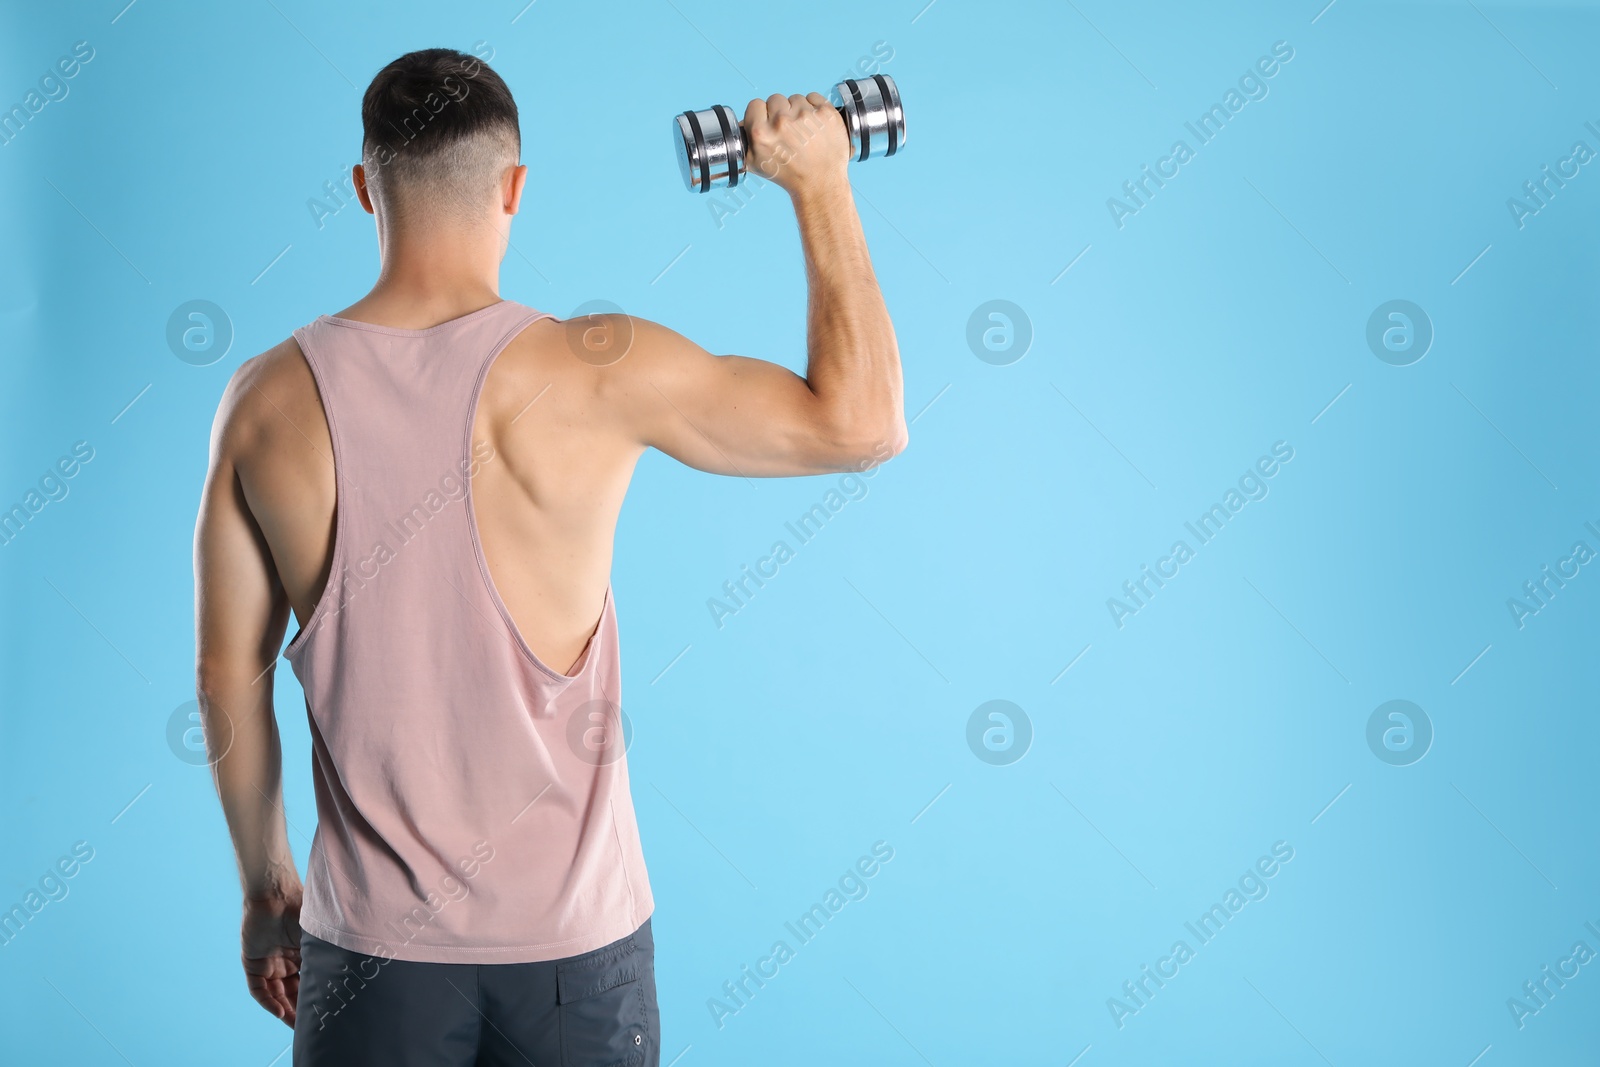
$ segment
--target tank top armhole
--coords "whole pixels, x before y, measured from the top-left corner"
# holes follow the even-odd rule
[[[333,456],[335,491],[335,508],[333,542],[330,554],[328,576],[310,616],[280,654],[292,663],[304,648],[309,638],[317,629],[327,614],[330,601],[336,596],[346,540],[344,529],[347,499],[344,484],[340,442],[334,414],[329,403],[322,372],[312,353],[313,346],[308,342],[309,326],[294,330],[292,335],[311,373],[328,429]]]
[[[471,481],[468,477],[465,494],[466,516],[466,535],[479,575],[481,586],[501,618],[505,632],[524,660],[549,680],[562,685],[570,684],[590,672],[597,658],[597,647],[603,638],[607,613],[612,610],[611,586],[608,580],[599,618],[581,656],[582,662],[574,674],[568,675],[545,663],[528,645],[494,582],[480,538],[476,519]],[[462,429],[462,456],[472,455],[472,433],[483,390],[491,369],[502,353],[528,327],[544,319],[560,321],[555,315],[515,304],[518,310],[516,318],[482,359],[469,392],[465,424]]]

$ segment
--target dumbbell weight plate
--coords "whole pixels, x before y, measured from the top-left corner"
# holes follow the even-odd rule
[[[885,75],[875,75],[864,79],[848,79],[838,84],[834,91],[849,134],[853,160],[862,161],[870,158],[895,155],[905,143],[905,121],[899,93],[892,78]]]
[[[706,192],[714,185],[732,187],[738,184],[744,172],[745,136],[736,114],[727,105],[716,105],[709,109],[697,112],[685,112],[676,118],[674,143],[683,180],[690,191]]]

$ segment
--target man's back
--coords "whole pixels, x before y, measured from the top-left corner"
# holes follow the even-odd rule
[[[604,407],[608,368],[575,358],[568,344],[572,331],[561,321],[544,317],[525,327],[495,359],[484,382],[470,437],[477,455],[489,457],[472,479],[471,501],[486,562],[495,585],[524,640],[543,662],[563,673],[581,653],[598,620],[610,573],[614,529],[631,473],[644,447],[618,432],[617,413]],[[297,621],[304,626],[330,577],[336,507],[333,448],[324,407],[311,371],[293,337],[241,367],[236,428],[228,449]],[[440,351],[439,358],[472,359],[475,353]]]

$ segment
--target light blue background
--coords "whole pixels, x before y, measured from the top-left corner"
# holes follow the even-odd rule
[[[0,1058],[9,1063],[286,1065],[289,1031],[248,999],[237,959],[238,893],[229,844],[208,774],[168,749],[166,720],[192,693],[192,529],[215,401],[237,364],[366,291],[378,263],[371,219],[351,205],[317,227],[306,204],[358,157],[360,89],[384,62],[413,47],[484,45],[520,100],[530,178],[502,294],[558,314],[604,298],[723,351],[803,365],[805,288],[791,212],[770,186],[722,224],[679,185],[665,130],[675,110],[828,87],[882,40],[907,104],[906,154],[852,168],[863,220],[903,353],[912,444],[719,631],[705,604],[838,479],[720,480],[647,455],[622,514],[615,567],[635,797],[655,894],[665,1064],[721,1064],[1581,1064],[1600,1041],[1600,963],[1591,963],[1520,1030],[1505,1003],[1600,923],[1594,780],[1598,566],[1590,565],[1520,630],[1505,603],[1600,521],[1594,434],[1598,165],[1589,165],[1519,230],[1505,202],[1600,123],[1593,6],[1297,0],[1289,4],[824,2],[797,9],[691,1],[326,4],[281,0],[226,4],[111,1],[7,6],[0,36],[0,104],[8,107],[80,39],[96,56],[0,153],[0,506],[10,508],[77,439],[96,456],[0,555],[4,604],[0,907],[10,908],[80,839],[95,856],[0,954]],[[1294,460],[1120,630],[1105,605],[1278,440]],[[1119,1030],[1106,1002],[1155,960],[1277,840],[1295,849],[1270,886]],[[720,1030],[706,1004],[880,839],[895,859]],[[1295,56],[1138,214],[1116,227],[1107,203],[1278,42]],[[278,671],[292,842],[302,865],[315,822],[302,696]],[[163,336],[172,309],[199,297],[225,307],[237,334],[225,358],[201,369],[175,359]],[[1437,735],[1420,763],[1390,767],[1366,746],[1368,715],[1397,697],[1425,708]],[[1366,347],[1367,317],[1391,298],[1423,306],[1437,335],[1421,362],[1395,368]],[[1024,708],[1035,738],[1020,762],[992,767],[967,749],[967,716],[991,698]],[[966,346],[967,317],[992,298],[1025,308],[1035,336],[1020,362],[991,366]]]

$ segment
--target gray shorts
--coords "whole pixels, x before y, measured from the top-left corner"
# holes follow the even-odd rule
[[[292,1060],[294,1067],[421,1067],[528,1067],[659,1067],[660,1047],[650,919],[634,933],[594,951],[561,959],[534,963],[475,965],[397,961],[351,952],[302,932],[300,981]]]

